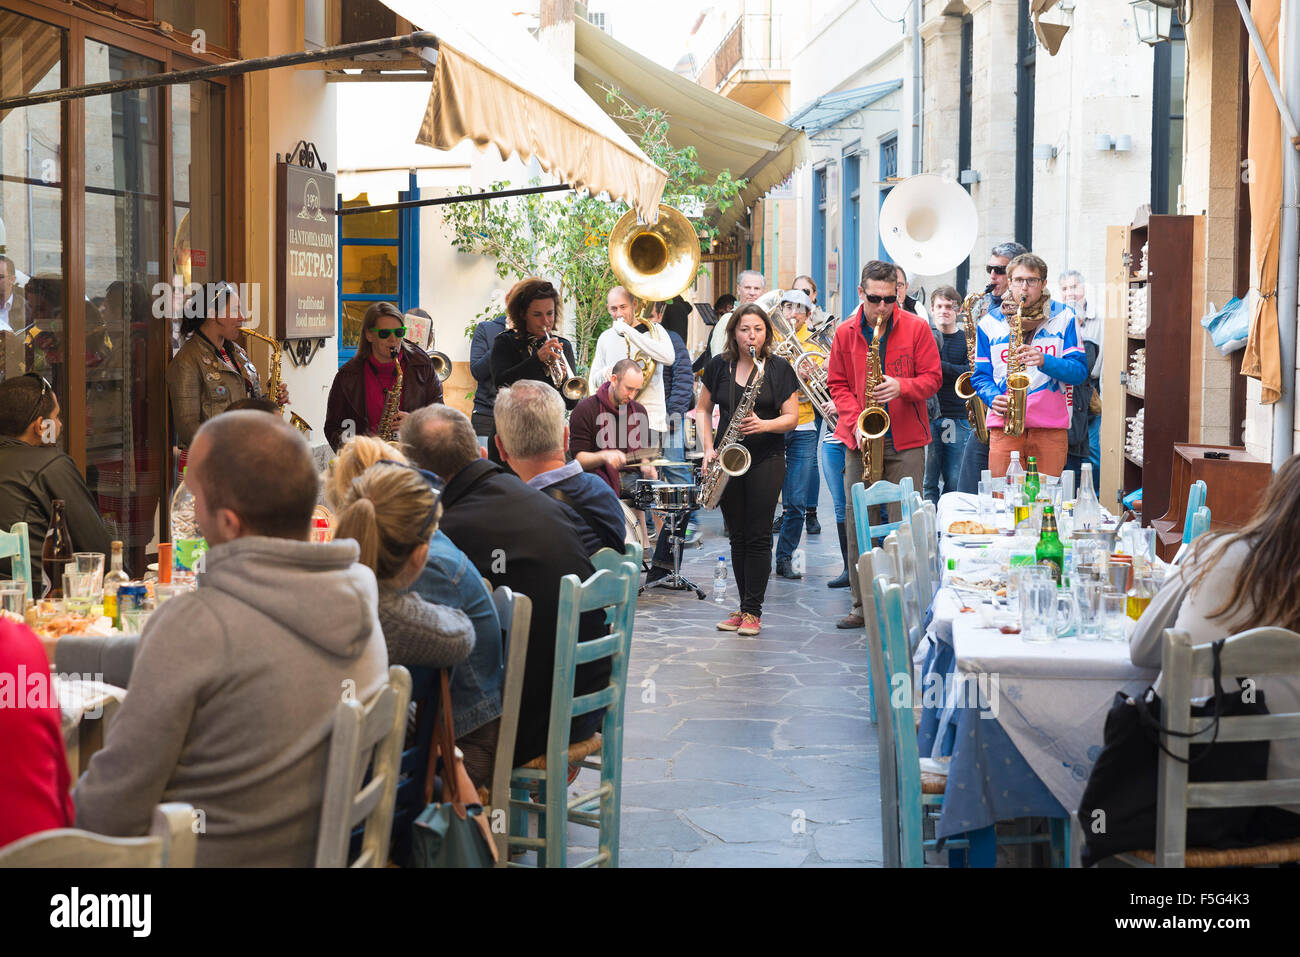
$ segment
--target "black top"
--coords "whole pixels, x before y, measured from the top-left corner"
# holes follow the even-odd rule
[[[735,380],[735,362],[716,355],[705,367],[702,374],[702,383],[720,409],[719,427],[714,437],[714,450],[729,426],[732,413],[743,397],[745,386]],[[754,405],[754,413],[761,419],[774,419],[779,417],[782,404],[799,389],[795,371],[786,360],[777,356],[770,356],[766,361],[764,381]],[[773,454],[784,453],[784,433],[761,433],[743,437],[742,442],[750,452],[755,463]]]
[[[952,418],[964,418],[966,414],[966,406],[964,401],[956,396],[954,385],[961,374],[969,370],[969,359],[964,332],[959,330],[953,333],[938,333],[942,342],[939,350],[943,377],[943,383],[937,395],[939,402],[941,416]]]
[[[494,384],[497,389],[525,379],[530,379],[554,383],[547,366],[538,359],[527,334],[508,328],[496,337],[492,345],[490,365]],[[562,337],[558,337],[571,370],[576,370],[577,364],[571,343]],[[579,400],[564,398],[566,407],[571,410]]]
[[[473,334],[470,355],[470,364],[471,372],[477,383],[474,398],[473,413],[493,415],[496,387],[493,379],[491,365],[491,351],[496,338],[507,329],[506,317],[502,315],[478,323]]]

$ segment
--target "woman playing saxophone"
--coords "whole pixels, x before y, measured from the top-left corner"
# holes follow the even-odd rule
[[[698,433],[706,476],[719,454],[718,439],[738,432],[738,444],[749,457],[745,468],[744,455],[736,454],[740,467],[725,463],[730,473],[720,501],[730,538],[731,562],[740,599],[739,608],[716,627],[745,636],[758,635],[765,592],[771,571],[772,529],[776,503],[785,475],[784,434],[794,429],[798,421],[799,383],[790,363],[771,353],[773,336],[769,317],[759,306],[750,303],[734,311],[728,324],[723,353],[712,358],[704,368],[695,417],[697,423],[711,423],[715,404],[721,413],[716,434],[701,426]],[[734,424],[733,413],[749,406],[750,412]]]

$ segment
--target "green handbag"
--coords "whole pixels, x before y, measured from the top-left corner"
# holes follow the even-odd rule
[[[492,868],[496,861],[496,848],[490,837],[482,807],[456,748],[447,669],[441,670],[440,717],[435,735],[436,749],[431,747],[430,762],[426,782],[426,807],[412,824],[412,845],[410,866],[420,868]],[[443,768],[443,801],[432,801],[432,787],[438,754],[444,755]]]

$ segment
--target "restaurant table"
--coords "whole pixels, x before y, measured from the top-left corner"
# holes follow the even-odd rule
[[[917,738],[921,754],[949,761],[947,788],[935,835],[942,839],[965,834],[971,840],[971,866],[992,866],[995,858],[993,827],[996,821],[1021,817],[1068,818],[1076,809],[1102,742],[1105,717],[1116,690],[1138,695],[1155,677],[1157,672],[1132,666],[1127,642],[1065,638],[1043,643],[1026,642],[1017,634],[1006,635],[989,623],[986,611],[962,613],[963,601],[948,583],[949,572],[930,609],[926,632],[930,640],[922,665],[922,719]],[[1032,545],[1027,539],[993,538],[987,549],[969,548],[944,533],[940,549],[945,560],[955,557],[959,576],[965,569],[976,579],[980,560],[996,560]],[[975,512],[974,495],[943,495],[939,506],[940,530]]]
[[[84,770],[94,752],[102,748],[109,725],[116,715],[117,709],[127,694],[126,689],[95,680],[70,680],[54,675],[54,686],[61,712],[61,720],[69,766],[74,783]]]

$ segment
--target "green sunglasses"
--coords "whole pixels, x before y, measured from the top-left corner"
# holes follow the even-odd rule
[[[404,337],[407,331],[406,326],[394,328],[386,328],[382,329],[378,328],[373,329],[376,335],[380,339],[386,339],[394,335],[400,338]]]

